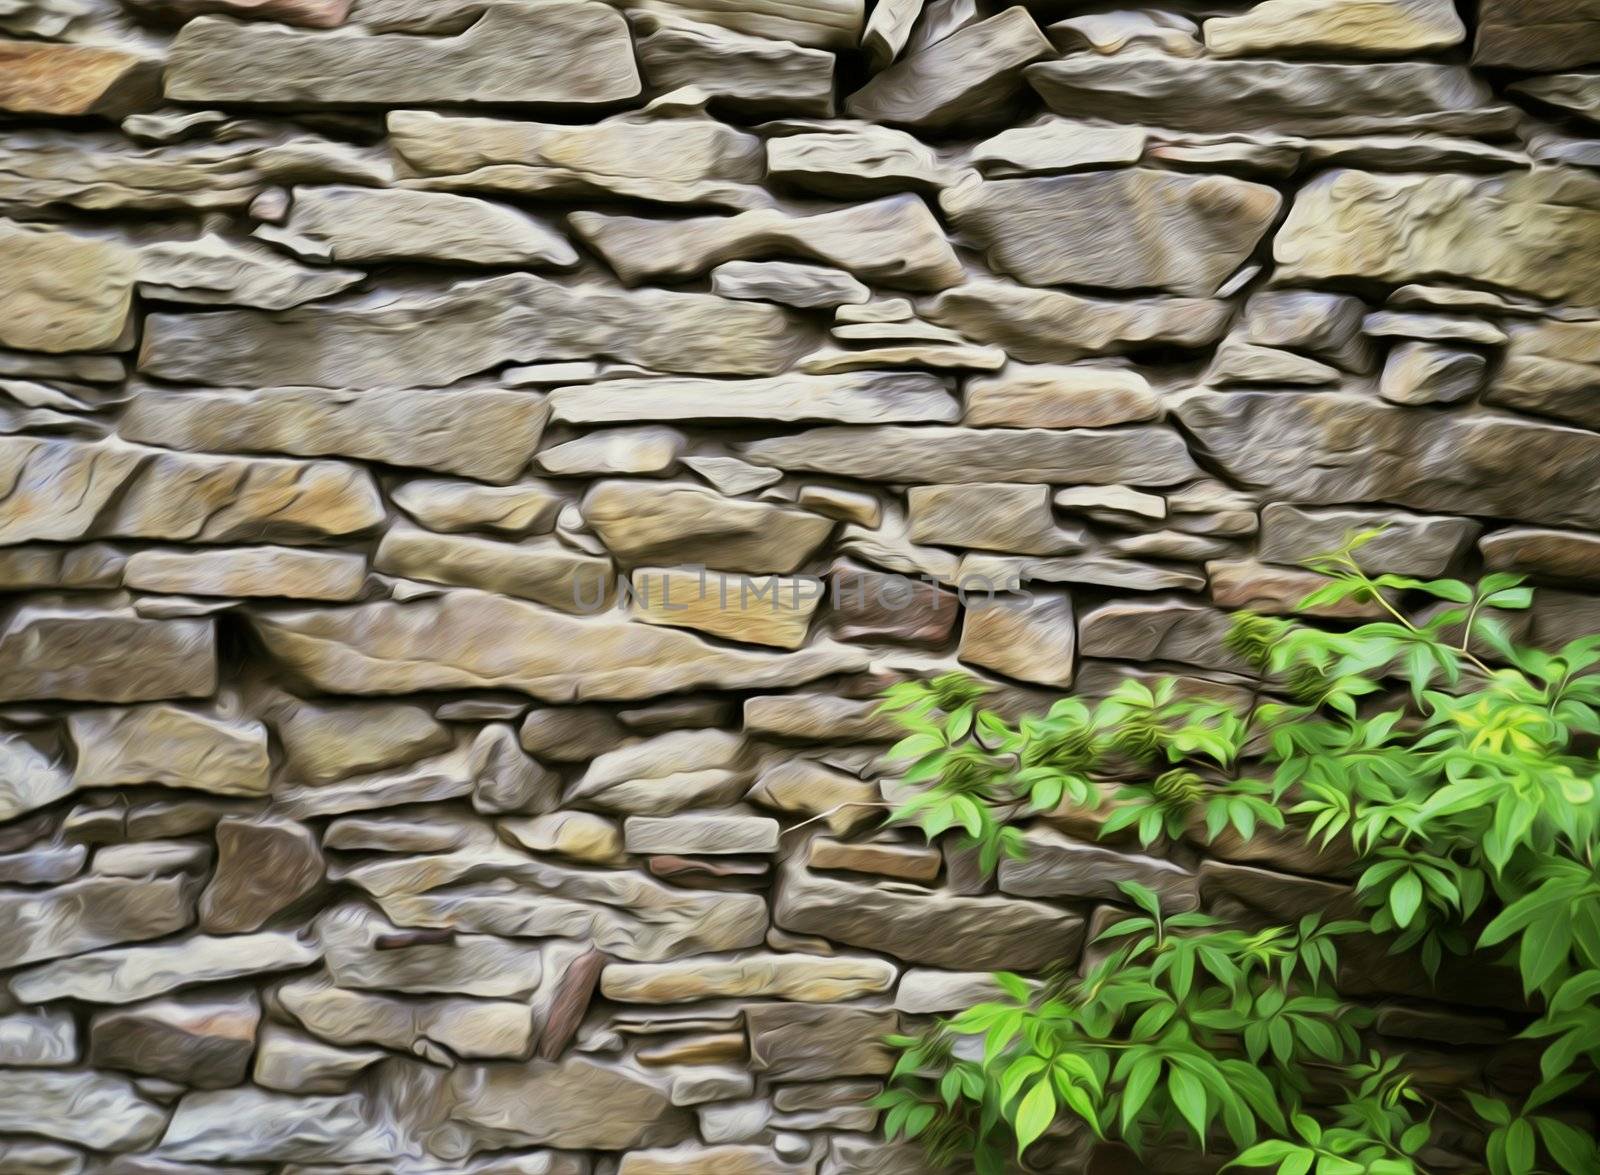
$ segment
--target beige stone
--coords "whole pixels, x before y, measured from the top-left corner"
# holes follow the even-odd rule
[[[1040,592],[1025,599],[1000,595],[991,600],[978,599],[966,612],[958,655],[963,662],[1027,682],[1063,688],[1071,684],[1075,669],[1076,631],[1071,597],[1063,593]]]
[[[610,560],[573,551],[550,539],[508,543],[465,535],[439,535],[401,523],[387,530],[374,555],[374,569],[396,575],[492,591],[532,600],[569,612],[593,612],[612,598],[614,574]]]
[[[802,646],[823,594],[820,583],[796,577],[732,575],[662,568],[636,568],[632,573],[632,615],[646,623],[693,629],[742,643],[794,649]]]
[[[352,0],[129,0],[136,6],[158,16],[173,16],[185,18],[206,13],[214,13],[232,16],[238,19],[263,19],[312,28],[334,28],[343,23],[351,8]]]
[[[122,341],[131,310],[136,254],[116,243],[0,219],[0,249],[8,259],[8,278],[0,295],[0,345],[27,350],[54,352],[108,350],[127,345]]]
[[[637,426],[598,430],[540,451],[535,461],[544,473],[560,477],[598,477],[635,474],[643,475],[670,474],[678,469],[679,459],[691,442],[684,434],[674,429],[658,425]]]
[[[797,1175],[801,1168],[780,1158],[773,1150],[761,1146],[739,1145],[700,1146],[686,1145],[675,1148],[632,1151],[623,1156],[618,1171],[618,1175]]]
[[[1135,371],[1109,367],[1011,364],[994,375],[973,377],[965,386],[965,425],[1053,428],[1098,427],[1157,419],[1161,412],[1160,403],[1144,376]]]
[[[209,618],[159,620],[140,617],[127,608],[99,608],[32,596],[6,615],[0,626],[0,701],[52,699],[107,703],[125,703],[168,698],[207,697],[215,692],[217,680],[215,625]]]
[[[263,1023],[257,1036],[251,1079],[256,1085],[283,1092],[303,1094],[343,1093],[363,1071],[390,1055],[378,1048],[346,1049],[328,1045],[297,1029],[271,1021]]]
[[[625,846],[629,852],[637,854],[696,855],[716,856],[745,854],[764,855],[775,853],[779,847],[779,824],[772,818],[735,813],[703,812],[663,816],[629,816],[624,821]]]
[[[1600,6],[1593,0],[1485,0],[1478,11],[1478,30],[1472,57],[1474,65],[1510,67],[1521,70],[1551,70],[1592,63],[1600,56],[1600,31],[1595,23],[1600,16]]]
[[[1215,17],[1204,24],[1205,49],[1217,56],[1271,55],[1282,52],[1395,57],[1436,52],[1462,43],[1467,32],[1451,0],[1265,0],[1238,17]]]
[[[935,128],[993,121],[1009,113],[1021,89],[1021,67],[1052,54],[1052,47],[1026,10],[1018,6],[954,32],[945,39],[904,58],[877,75],[845,102],[847,110],[858,118],[920,128]]]
[[[94,115],[116,117],[160,104],[159,63],[134,53],[111,47],[0,40],[0,110],[27,115],[67,116]]]
[[[690,807],[710,807],[732,802],[748,784],[749,776],[745,742],[738,733],[721,730],[683,730],[670,732],[598,754],[566,793],[567,801],[634,814],[665,815]]]
[[[746,798],[752,803],[778,811],[817,818],[817,823],[838,834],[846,834],[875,818],[882,804],[876,784],[809,759],[793,758],[773,763],[764,769]],[[763,719],[759,706],[753,720],[759,725]]]
[[[819,837],[811,843],[806,863],[810,868],[840,870],[889,877],[916,883],[932,883],[938,878],[942,865],[942,855],[937,848],[881,841],[849,843]]]
[[[159,703],[151,705],[114,709],[77,711],[68,717],[68,732],[76,753],[75,781],[79,787],[111,786],[154,783],[227,795],[263,795],[268,791],[270,767],[266,728],[259,722],[220,713]]]
[[[952,485],[913,486],[906,494],[910,536],[915,542],[1043,555],[1079,550],[1083,545],[1083,533],[1056,526],[1051,509],[1051,492],[1047,485],[1007,483],[968,483]]]
[[[775,179],[830,196],[847,199],[864,199],[899,192],[933,192],[954,181],[959,173],[940,161],[936,152],[907,132],[868,123],[823,132],[794,134],[770,139],[766,146],[768,174]]]
[[[283,101],[287,96],[314,104],[460,104],[557,102],[590,106],[633,98],[641,89],[625,22],[613,8],[596,2],[493,7],[456,36],[428,37],[370,33],[358,29],[308,32],[270,23],[243,23],[204,16],[186,23],[171,47],[165,78],[166,97],[183,102]]]
[[[681,86],[696,86],[708,94],[717,105],[739,113],[810,115],[829,118],[834,112],[834,54],[781,39],[775,40],[646,10],[630,20],[635,33],[634,45],[646,83],[658,91],[669,91]]]
[[[366,579],[366,561],[360,554],[265,546],[210,550],[140,550],[128,556],[122,583],[140,591],[231,597],[275,596],[299,599],[350,600],[360,596]]]
[[[760,954],[725,960],[701,958],[665,964],[608,964],[601,976],[601,992],[606,998],[620,1002],[649,1004],[690,1002],[716,998],[771,998],[821,1002],[849,999],[890,990],[897,974],[894,966],[886,961],[866,956],[811,956],[800,954]]]
[[[661,561],[705,566],[729,571],[791,573],[801,566],[834,530],[833,520],[787,506],[727,498],[701,487],[674,483],[610,480],[592,485],[581,502],[584,517],[615,557],[627,565]]]
[[[365,275],[356,270],[305,266],[255,242],[239,243],[211,232],[191,239],[155,242],[139,248],[136,274],[139,292],[147,298],[195,304],[219,304],[280,310],[331,297],[364,280]]]
[[[899,1018],[892,1010],[828,1004],[764,1004],[747,1007],[746,1020],[750,1038],[751,1067],[775,1080],[814,1080],[850,1076],[887,1074],[895,1061],[883,1038],[898,1030]]]
[[[586,863],[605,865],[620,865],[627,859],[618,822],[596,814],[579,811],[561,811],[537,817],[501,820],[498,825],[502,833],[514,842],[535,853],[552,853]]]
[[[1144,128],[1103,126],[1046,116],[1027,125],[1004,130],[972,147],[970,159],[987,176],[1008,176],[1081,170],[1098,166],[1123,166],[1139,162],[1145,150],[1146,134]]]
[[[276,990],[276,999],[283,1009],[311,1034],[338,1045],[372,1044],[448,1064],[454,1056],[465,1058],[511,1058],[525,1055],[533,1048],[535,1027],[531,1008],[525,1001],[485,1000],[466,998],[399,998],[337,988],[321,973],[287,982]]]
[[[271,817],[243,818],[224,816],[215,829],[218,852],[217,868],[199,903],[200,928],[210,933],[227,934],[253,931],[322,884],[324,864],[321,850],[313,833],[305,826],[289,820]]]
[[[69,997],[104,1004],[128,1004],[191,985],[211,983],[308,966],[319,960],[322,951],[287,932],[215,937],[195,934],[157,944],[119,947],[42,964],[10,977],[13,991],[21,998],[38,1003]]]
[[[327,784],[356,773],[407,763],[450,746],[450,732],[421,706],[376,702],[348,702],[329,705],[298,701],[281,712],[276,721],[277,734],[283,745],[291,776],[309,784]]]
[[[936,375],[912,372],[868,371],[830,375],[789,374],[762,379],[719,380],[672,377],[620,379],[555,389],[549,397],[554,420],[578,424],[602,423],[629,420],[813,420],[852,424],[955,420],[960,409]]]
[[[554,527],[565,498],[558,488],[542,481],[524,481],[504,486],[490,486],[446,479],[417,479],[400,484],[390,492],[391,500],[417,522],[433,531],[454,532],[483,530],[514,535],[549,533]]]
[[[776,210],[752,210],[730,216],[664,220],[581,211],[569,215],[573,229],[629,284],[661,280],[673,281],[699,274],[724,261],[788,255],[807,257],[846,270],[862,280],[915,290],[938,290],[960,283],[963,270],[932,213],[918,197],[895,196],[831,212],[796,217]]]

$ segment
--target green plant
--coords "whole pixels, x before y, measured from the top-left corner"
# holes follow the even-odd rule
[[[1296,1175],[1415,1175],[1442,1114],[1466,1117],[1485,1137],[1483,1161],[1493,1175],[1600,1172],[1596,1142],[1553,1108],[1600,1067],[1600,865],[1595,745],[1600,719],[1600,636],[1575,641],[1554,653],[1516,646],[1501,617],[1529,607],[1532,593],[1515,575],[1490,575],[1478,584],[1365,573],[1357,560],[1370,531],[1308,565],[1328,576],[1301,611],[1359,602],[1384,617],[1343,632],[1299,620],[1239,614],[1226,645],[1261,670],[1267,699],[1242,716],[1220,702],[1180,698],[1176,683],[1126,683],[1100,703],[1064,698],[1043,715],[1011,723],[982,707],[983,686],[958,674],[893,687],[883,702],[909,732],[891,753],[907,761],[902,781],[913,793],[891,818],[917,822],[930,838],[955,830],[977,847],[984,870],[1023,850],[1018,821],[1064,806],[1084,814],[1110,801],[1101,834],[1132,830],[1144,846],[1190,834],[1208,843],[1227,829],[1243,839],[1293,823],[1314,846],[1355,856],[1357,918],[1244,931],[1199,913],[1166,914],[1153,892],[1128,882],[1121,887],[1138,913],[1108,928],[1099,941],[1107,956],[1083,976],[1058,975],[1035,987],[1002,974],[1005,999],[980,1005],[892,1043],[901,1051],[882,1105],[888,1134],[923,1138],[936,1160],[969,1155],[983,1172],[999,1172],[1058,1122],[1142,1150],[1167,1143],[1220,1151],[1236,1166]],[[1518,1105],[1473,1090],[1461,1101],[1422,1089],[1399,1057],[1370,1050],[1360,1037],[1370,1014],[1334,991],[1341,939],[1376,935],[1395,952],[1415,951],[1431,975],[1450,954],[1514,968],[1536,1018],[1522,1035],[1543,1042],[1540,1084]]]

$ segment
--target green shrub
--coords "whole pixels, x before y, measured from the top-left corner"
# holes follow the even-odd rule
[[[1151,688],[1131,680],[1098,704],[1069,697],[1013,725],[982,706],[984,687],[960,674],[892,687],[883,704],[909,731],[892,751],[913,794],[893,818],[916,821],[930,838],[954,830],[977,847],[984,871],[1023,849],[1016,821],[1065,805],[1092,810],[1117,783],[1102,834],[1131,828],[1145,847],[1199,826],[1207,843],[1227,829],[1246,839],[1292,820],[1314,846],[1357,858],[1356,918],[1243,931],[1200,913],[1165,914],[1150,889],[1122,882],[1132,913],[1099,936],[1107,957],[1083,976],[1062,972],[1036,984],[999,974],[1006,997],[937,1021],[926,1033],[892,1039],[900,1055],[880,1105],[887,1135],[921,1139],[936,1161],[969,1157],[983,1173],[1002,1171],[1058,1121],[1134,1148],[1175,1145],[1232,1156],[1230,1165],[1294,1175],[1412,1175],[1442,1116],[1466,1117],[1487,1136],[1484,1161],[1492,1175],[1600,1172],[1597,1144],[1551,1105],[1593,1076],[1600,1061],[1600,854],[1597,850],[1596,737],[1600,730],[1600,636],[1581,639],[1553,654],[1514,645],[1502,617],[1530,606],[1532,592],[1514,575],[1490,575],[1477,585],[1364,573],[1354,554],[1372,531],[1312,564],[1329,582],[1301,603],[1302,612],[1353,601],[1382,609],[1384,619],[1344,631],[1244,613],[1236,617],[1227,645],[1262,671],[1264,700],[1245,716],[1216,701],[1183,699],[1172,680]],[[1474,967],[1514,967],[1536,1018],[1522,1035],[1542,1043],[1540,1083],[1520,1105],[1468,1090],[1464,1102],[1420,1089],[1401,1057],[1363,1049],[1360,1033],[1372,1015],[1333,990],[1341,939],[1377,935],[1393,952],[1415,952],[1432,974],[1448,955],[1471,955]]]

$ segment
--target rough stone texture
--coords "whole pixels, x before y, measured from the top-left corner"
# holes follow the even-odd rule
[[[1093,966],[1136,878],[1178,908],[1255,926],[1348,908],[1352,851],[1307,847],[1303,825],[1207,838],[1202,817],[1146,851],[1067,803],[1031,819],[1024,856],[981,878],[973,851],[884,819],[908,791],[884,753],[905,731],[876,707],[887,684],[965,670],[1008,717],[1173,674],[1180,694],[1247,706],[1270,694],[1221,642],[1236,606],[1283,613],[1318,582],[1301,564],[1363,529],[1388,528],[1356,555],[1368,571],[1429,579],[1504,570],[1531,577],[1525,639],[1550,646],[1600,629],[1600,45],[1597,0],[1297,0],[1152,6],[905,0],[0,0],[0,804],[0,1170],[11,1175],[925,1175],[927,1157],[877,1134],[885,1034],[999,994],[991,968],[1040,984]],[[1349,949],[1337,984],[1377,1013],[1373,1046],[1409,1048],[1438,1080],[1517,1102],[1529,1087],[1518,1016],[1464,1016],[1444,1004],[1521,1006],[1488,971],[1427,986],[1415,960]],[[1047,1138],[1032,1157],[1040,1170],[1123,1170],[1077,1137]],[[1481,1167],[1465,1136],[1423,1156],[1431,1171]],[[1147,1166],[1204,1175],[1216,1161],[1157,1150]],[[1319,622],[1338,629],[1371,607],[1338,605]]]

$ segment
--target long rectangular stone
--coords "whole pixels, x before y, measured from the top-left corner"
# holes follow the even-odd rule
[[[51,959],[121,943],[156,938],[180,930],[193,920],[197,884],[190,878],[179,876],[151,878],[90,877],[47,889],[0,889],[0,952],[10,967]]]
[[[102,609],[40,597],[30,597],[0,621],[0,701],[51,699],[119,703],[172,698],[208,696],[215,692],[218,677],[215,622],[209,617],[167,619],[143,618],[128,608]]]
[[[441,387],[512,360],[590,359],[602,355],[663,371],[701,374],[768,375],[783,371],[815,344],[813,335],[779,307],[694,293],[561,284],[527,274],[508,274],[400,297],[376,306],[304,307],[281,312],[229,311],[206,314],[150,314],[138,367],[154,377],[225,387],[308,386],[338,388]]]
[[[622,379],[556,388],[549,397],[554,420],[583,425],[629,421],[703,420],[824,421],[842,424],[874,424],[908,422],[951,422],[960,418],[960,407],[940,378],[928,373],[878,370],[827,375],[792,373],[763,379],[729,380],[665,377]]]
[[[757,464],[878,481],[919,483],[1026,482],[1090,484],[1171,485],[1200,475],[1180,436],[1168,428],[1152,426],[1112,430],[973,429],[957,427],[888,426],[819,428],[791,435],[748,442],[738,446],[740,455]]]

